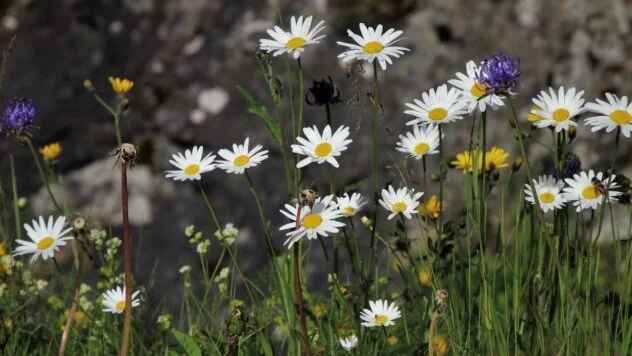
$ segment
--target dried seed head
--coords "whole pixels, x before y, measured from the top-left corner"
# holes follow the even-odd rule
[[[448,292],[444,289],[440,289],[436,291],[435,296],[435,301],[438,307],[440,307],[446,305],[447,300],[449,295],[448,296]]]
[[[300,205],[306,205],[311,207],[318,196],[318,194],[315,190],[311,189],[305,189],[301,191],[300,196]]]
[[[80,231],[84,229],[86,225],[86,222],[84,218],[80,216],[77,216],[73,221],[73,227],[75,231]]]
[[[127,163],[132,162],[134,161],[137,155],[137,153],[136,149],[134,145],[129,143],[122,143],[124,144],[121,144],[119,155],[120,153],[120,159]]]

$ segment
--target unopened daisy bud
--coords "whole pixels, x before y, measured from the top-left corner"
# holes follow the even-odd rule
[[[95,89],[92,81],[88,79],[86,79],[83,81],[83,85],[85,89],[91,92],[93,92]]]
[[[191,270],[191,266],[189,265],[185,265],[181,267],[180,266],[179,273],[181,274],[185,274],[190,272]]]
[[[27,206],[28,201],[27,198],[23,197],[20,197],[17,202],[17,204],[18,208],[23,209]]]
[[[84,229],[86,225],[86,222],[84,218],[82,217],[76,217],[73,221],[73,227],[75,231],[80,231]]]
[[[523,159],[521,156],[517,156],[514,160],[512,164],[512,171],[514,172],[518,172],[520,169],[523,163]]]
[[[366,216],[362,216],[360,220],[362,224],[369,228],[371,228],[373,224],[372,220]]]

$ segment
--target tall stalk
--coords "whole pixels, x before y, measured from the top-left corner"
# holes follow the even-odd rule
[[[128,166],[132,163],[136,156],[136,148],[131,144],[127,143],[120,146],[121,176],[121,200],[122,210],[123,232],[123,254],[125,303],[124,316],[123,332],[119,355],[126,356],[129,348],[132,316],[132,297],[131,299],[133,285],[132,282],[132,244],[130,234],[130,230],[128,204],[128,193],[127,174]]]
[[[301,273],[300,262],[301,257],[300,250],[300,241],[293,246],[293,273],[294,299],[295,307],[299,316],[300,328],[301,328],[302,354],[307,356],[311,355],[309,339],[308,335],[304,301],[300,273]],[[301,216],[301,211],[304,204],[298,196],[298,203],[296,221],[296,229],[300,228]]]
[[[39,157],[30,137],[27,135],[21,135],[20,140],[26,143],[31,153],[33,159],[36,165],[39,176],[43,183],[52,202],[59,214],[63,214],[64,210],[58,202],[55,197],[52,191],[48,177],[45,172],[39,159]]]
[[[18,201],[19,199],[18,195],[16,174],[15,169],[14,158],[12,154],[9,154],[10,164],[11,178],[12,192],[13,208],[15,228],[16,239],[21,239],[22,232],[21,225],[21,221],[20,210]],[[11,234],[8,235],[11,236]]]

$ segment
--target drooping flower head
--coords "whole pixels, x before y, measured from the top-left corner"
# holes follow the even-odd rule
[[[279,211],[292,221],[278,228],[282,231],[289,230],[286,235],[288,238],[284,243],[290,250],[293,245],[304,237],[308,239],[315,239],[319,236],[325,237],[338,232],[340,227],[345,224],[337,220],[341,215],[336,204],[333,201],[333,195],[329,195],[322,197],[316,198],[311,206],[307,205],[302,205],[299,212],[299,205],[285,204],[284,209]]]
[[[449,80],[448,83],[460,90],[462,95],[462,100],[467,101],[469,111],[472,112],[477,109],[482,112],[486,111],[487,108],[491,107],[492,109],[504,105],[504,104],[500,96],[493,93],[488,93],[488,87],[484,84],[479,82],[478,76],[480,72],[480,68],[473,60],[466,63],[466,74],[460,72],[456,73],[456,79]]]
[[[291,24],[289,33],[277,26],[266,31],[271,38],[260,39],[259,48],[263,51],[270,53],[275,57],[285,53],[292,55],[294,59],[298,59],[308,45],[316,44],[326,36],[318,34],[325,28],[324,21],[320,21],[311,29],[312,19],[312,15],[305,18],[302,16],[297,17],[292,16],[290,20]]]
[[[621,132],[625,137],[629,137],[632,130],[632,103],[628,102],[628,97],[624,96],[620,98],[611,93],[605,93],[607,102],[597,98],[596,101],[586,104],[587,109],[596,114],[596,116],[592,116],[585,119],[585,123],[591,127],[591,131],[594,132],[605,129],[608,134],[617,128],[620,128]]]
[[[478,82],[484,85],[494,93],[501,94],[513,94],[518,86],[521,73],[520,68],[519,61],[513,57],[500,53],[499,53],[484,59],[481,63],[480,70],[477,74],[477,78]]]
[[[263,150],[263,145],[258,145],[251,149],[249,149],[249,138],[246,138],[244,144],[233,144],[232,151],[227,149],[221,149],[217,152],[223,160],[218,162],[218,167],[224,170],[228,173],[239,174],[243,174],[246,169],[254,167],[258,165],[266,159],[268,158],[268,150]]]
[[[0,123],[0,131],[8,131],[14,133],[18,133],[29,128],[33,125],[37,111],[31,99],[17,98],[10,101],[7,105],[2,116]]]
[[[362,310],[360,316],[362,320],[361,325],[367,327],[384,327],[394,325],[394,320],[395,320],[401,317],[401,313],[398,307],[395,303],[390,303],[386,300],[379,300],[375,301],[369,301],[370,308]]]
[[[119,286],[118,287],[108,290],[103,294],[103,299],[102,304],[104,308],[103,311],[115,314],[122,314],[125,310],[126,306],[125,293],[125,289]],[[139,291],[135,291],[131,296],[132,308],[140,305],[140,301],[138,298]]]
[[[467,114],[467,102],[461,99],[461,95],[458,89],[454,88],[449,88],[444,84],[438,87],[422,93],[421,100],[417,99],[412,100],[415,103],[408,103],[404,104],[410,109],[403,112],[416,118],[405,123],[408,125],[417,125],[421,124],[428,125],[433,124],[435,125],[444,124],[463,119],[463,116]]]
[[[341,102],[340,95],[340,90],[335,84],[331,76],[328,76],[327,79],[314,80],[311,88],[309,88],[305,96],[306,104],[319,106],[326,105],[331,105],[336,104]]]
[[[348,48],[350,48],[337,56],[344,62],[359,60],[371,63],[377,60],[382,70],[386,70],[387,64],[392,64],[392,58],[398,58],[410,49],[393,45],[398,42],[403,31],[392,28],[384,32],[381,24],[374,28],[363,23],[359,23],[360,32],[359,36],[349,29],[347,31],[348,36],[353,39],[356,43],[337,42],[338,45]]]

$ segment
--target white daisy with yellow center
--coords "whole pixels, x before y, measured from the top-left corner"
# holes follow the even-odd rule
[[[196,146],[190,149],[185,150],[184,155],[181,153],[174,154],[169,162],[171,164],[177,168],[177,170],[167,170],[166,178],[170,178],[177,181],[200,180],[203,173],[211,171],[215,168],[214,161],[216,156],[211,153],[203,156],[203,146]]]
[[[249,138],[245,138],[244,144],[233,144],[232,151],[228,149],[220,149],[217,154],[223,159],[217,163],[218,167],[224,170],[228,173],[239,174],[243,174],[246,169],[254,167],[258,165],[266,159],[268,158],[268,151],[263,149],[263,145],[257,145],[249,151]]]
[[[463,119],[463,116],[467,114],[467,109],[468,103],[461,98],[461,94],[459,90],[455,88],[449,88],[445,84],[422,93],[421,100],[417,99],[413,99],[413,103],[404,104],[410,109],[403,112],[416,118],[408,121],[406,125],[433,124],[444,124]]]
[[[565,200],[564,195],[562,191],[564,187],[564,182],[560,180],[555,179],[555,177],[548,175],[540,176],[537,180],[533,179],[533,182],[540,207],[544,213],[558,209],[564,208]],[[525,200],[534,205],[537,204],[530,184],[525,184]]]
[[[293,144],[291,147],[293,152],[297,154],[307,156],[297,163],[297,168],[302,168],[314,162],[320,164],[327,162],[338,169],[339,165],[335,157],[340,156],[342,152],[346,150],[348,145],[353,141],[349,138],[349,128],[345,126],[341,126],[332,134],[332,128],[328,124],[323,130],[322,136],[319,132],[316,126],[311,127],[305,127],[303,130],[305,137],[297,137],[298,144]]]
[[[103,311],[115,314],[120,314],[124,312],[126,306],[125,293],[125,289],[120,286],[109,290],[103,293],[103,298],[102,303],[103,307]],[[139,291],[135,291],[131,296],[131,301],[132,307],[136,307],[140,305],[140,301],[138,297]]]
[[[616,176],[612,175],[607,177],[601,172],[595,173],[592,169],[587,172],[583,171],[570,178],[564,179],[568,186],[563,191],[564,197],[568,202],[572,202],[578,212],[583,210],[590,209],[596,210],[604,201],[606,193],[610,202],[614,202],[618,199],[616,197],[622,194],[621,192],[616,190],[619,186],[614,180]]]
[[[298,19],[292,16],[290,20],[290,30],[288,33],[277,25],[272,29],[268,29],[267,32],[272,39],[260,39],[259,48],[264,51],[270,53],[274,56],[278,56],[287,53],[293,56],[294,59],[298,59],[307,46],[319,43],[326,35],[318,35],[325,28],[324,21],[320,21],[311,29],[312,19],[312,15],[305,18],[299,15]]]
[[[577,126],[576,122],[571,119],[585,111],[584,105],[583,91],[578,92],[573,86],[566,91],[564,87],[560,87],[556,93],[554,89],[550,87],[548,91],[541,91],[539,95],[532,100],[535,106],[531,113],[542,119],[531,122],[538,128],[554,127],[556,133],[567,130],[572,126]]]
[[[282,231],[289,230],[286,234],[288,238],[284,243],[290,250],[296,242],[305,237],[310,240],[320,237],[325,237],[339,232],[339,228],[345,224],[335,219],[342,217],[336,205],[333,201],[333,194],[328,196],[316,198],[311,206],[302,206],[299,215],[298,210],[298,205],[285,204],[284,208],[279,211],[292,221],[278,228]]]
[[[71,229],[70,227],[66,227],[66,220],[63,216],[55,218],[49,215],[47,223],[41,215],[38,220],[33,220],[31,224],[23,224],[30,241],[22,240],[15,240],[19,245],[12,254],[16,256],[28,254],[33,254],[29,262],[33,263],[40,257],[44,260],[54,257],[55,252],[62,246],[66,245],[66,240],[72,240],[73,236],[67,236]]]
[[[395,320],[401,317],[401,313],[398,307],[395,303],[390,303],[386,300],[378,300],[374,301],[369,301],[369,308],[361,311],[360,317],[362,321],[361,325],[367,327],[384,327],[394,325],[394,320]]]
[[[607,133],[611,132],[617,128],[620,128],[621,132],[625,137],[629,137],[632,130],[632,103],[628,102],[628,97],[624,96],[620,98],[615,95],[610,93],[605,93],[607,102],[597,98],[595,102],[586,104],[586,109],[598,115],[586,118],[584,122],[588,125],[592,126],[591,131],[594,132],[605,129]]]
[[[460,72],[456,73],[456,79],[449,80],[448,83],[460,90],[462,95],[462,100],[465,100],[468,104],[468,109],[470,113],[478,108],[482,113],[489,107],[494,108],[505,105],[504,104],[501,97],[492,93],[488,93],[488,89],[485,85],[478,82],[477,79],[480,69],[474,61],[470,61],[466,63],[466,75]]]
[[[396,150],[407,154],[414,159],[419,160],[427,155],[430,155],[438,153],[439,141],[439,131],[437,125],[432,125],[422,126],[416,125],[412,132],[408,132],[404,135],[399,135],[400,140],[397,144]]]
[[[350,197],[348,193],[346,193],[342,196],[338,197],[337,196],[336,205],[340,214],[345,217],[352,217],[367,203],[360,193],[353,193]]]
[[[388,217],[388,221],[400,213],[408,219],[412,218],[412,214],[417,214],[417,208],[419,204],[419,200],[423,194],[423,192],[419,192],[415,193],[414,189],[408,189],[407,187],[403,187],[396,190],[389,184],[388,190],[384,189],[381,192],[381,198],[379,201],[383,208],[392,213]]]
[[[387,64],[392,64],[392,58],[398,58],[410,49],[399,46],[394,46],[400,39],[403,31],[392,28],[383,33],[383,26],[379,25],[374,28],[363,23],[359,23],[360,32],[359,36],[349,29],[347,31],[348,36],[352,38],[356,43],[337,42],[338,45],[348,48],[350,48],[337,56],[344,62],[359,60],[371,63],[377,60],[383,70],[386,70]]]
[[[359,340],[355,334],[351,334],[353,335],[343,338],[339,338],[339,342],[342,348],[347,351],[351,351],[353,349],[357,346]]]

